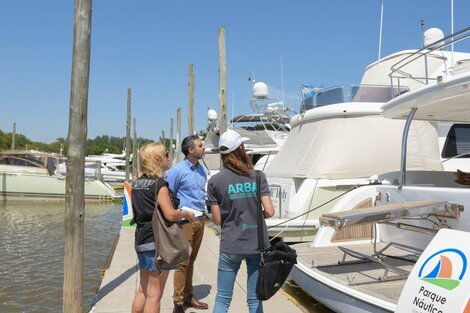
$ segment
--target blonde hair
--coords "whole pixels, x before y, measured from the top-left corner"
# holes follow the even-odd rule
[[[139,152],[140,172],[144,175],[150,177],[163,177],[163,170],[161,165],[164,160],[166,152],[164,146],[160,143],[153,142],[146,144],[141,148]]]

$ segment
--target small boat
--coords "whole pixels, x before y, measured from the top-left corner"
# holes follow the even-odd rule
[[[291,272],[292,277],[301,288],[320,302],[336,312],[360,313],[369,312],[464,312],[453,308],[445,310],[443,302],[438,303],[426,296],[410,298],[407,279],[418,280],[415,276],[409,278],[411,272],[416,273],[415,263],[440,231],[450,229],[468,233],[470,226],[470,213],[466,210],[470,205],[470,174],[459,171],[453,172],[449,171],[415,170],[409,166],[409,158],[420,156],[410,153],[410,148],[414,145],[409,136],[410,127],[417,122],[431,122],[470,123],[470,58],[460,60],[433,79],[424,75],[417,80],[427,79],[425,87],[401,95],[387,102],[382,108],[384,118],[405,121],[402,134],[401,156],[399,151],[393,152],[400,155],[400,170],[378,175],[376,184],[357,188],[345,195],[326,213],[320,217],[321,226],[313,242],[294,245],[298,253],[298,263]],[[441,253],[456,250],[448,243],[447,248],[440,251],[442,258],[436,258],[435,270],[424,274],[415,288],[443,299],[458,298],[452,291],[461,277],[453,281],[452,263],[460,265]],[[406,59],[392,67],[391,80],[393,84],[408,74],[404,67],[412,63],[425,64],[424,57],[434,52],[447,52],[439,50],[454,42],[470,38],[470,27],[440,40],[418,51]],[[350,237],[356,234],[362,229],[369,229],[369,235]],[[433,146],[435,158],[440,158],[439,146]],[[442,280],[453,287],[442,288]],[[469,259],[468,249],[460,253]],[[469,300],[466,294],[463,301]],[[439,138],[436,132],[435,141]]]
[[[65,201],[65,187],[66,183],[65,176],[61,169],[65,168],[66,158],[57,154],[30,150],[24,151],[4,151],[0,152],[0,200],[5,202],[8,201]],[[111,186],[102,180],[94,178],[85,178],[85,200],[90,201],[109,201],[120,197],[115,192]]]

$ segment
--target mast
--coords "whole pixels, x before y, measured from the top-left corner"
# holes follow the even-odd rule
[[[385,0],[382,0],[381,3],[381,15],[380,22],[379,39],[378,57],[378,60],[382,59],[381,58],[381,52],[382,38],[383,20],[384,1]]]
[[[454,34],[454,2],[455,1],[451,0],[451,34]],[[453,69],[454,61],[453,63],[454,47],[454,41],[452,37],[451,42],[452,40],[451,47],[451,69]]]
[[[281,90],[282,94],[282,106],[284,109],[284,88],[283,71],[283,59],[281,55],[281,86],[282,92]]]

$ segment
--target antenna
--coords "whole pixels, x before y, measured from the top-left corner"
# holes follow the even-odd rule
[[[451,0],[451,34],[454,34],[454,2],[455,1]],[[451,66],[453,69],[454,61],[453,63],[454,47],[454,38],[452,38],[451,49]]]
[[[425,70],[425,76],[426,86],[428,83],[428,76],[427,59],[427,54],[424,54]],[[425,21],[424,23],[424,18],[421,18],[422,37],[422,43],[423,47],[425,46],[424,29]]]
[[[384,1],[385,0],[382,0],[381,3],[381,15],[380,22],[379,39],[379,43],[378,56],[378,60],[382,59],[381,58],[381,51],[382,37],[383,19]]]
[[[280,57],[281,63],[281,87],[282,101],[282,105],[284,108],[284,88],[283,71],[283,60],[282,56]]]
[[[252,81],[253,84],[257,82],[256,81],[254,71],[253,71],[251,72],[250,72],[248,80],[251,81]]]
[[[234,115],[235,98],[235,93],[236,92],[232,91],[232,101],[231,116],[231,121],[233,121]]]

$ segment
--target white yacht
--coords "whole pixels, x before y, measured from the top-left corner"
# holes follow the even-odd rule
[[[394,172],[378,175],[375,184],[356,188],[339,199],[328,213],[323,214],[320,220],[322,226],[317,233],[313,242],[294,245],[298,255],[298,263],[291,272],[292,277],[301,288],[322,303],[336,312],[464,312],[460,309],[444,309],[446,300],[437,302],[425,295],[410,301],[409,289],[404,290],[405,282],[413,268],[415,263],[439,230],[450,229],[468,232],[470,228],[470,214],[466,210],[470,205],[470,173],[437,170],[433,168],[440,165],[441,153],[438,142],[439,133],[437,129],[427,135],[434,137],[434,143],[425,150],[415,150],[416,144],[412,129],[419,123],[470,123],[470,54],[453,54],[440,50],[450,44],[470,37],[470,27],[418,51],[392,67],[391,80],[394,86],[406,76],[426,83],[425,87],[408,92],[388,101],[382,108],[382,116],[391,121],[403,121],[401,149],[391,151],[383,150],[383,154],[391,153],[401,160]],[[439,274],[441,263],[434,263],[436,271],[424,274],[420,271],[419,290],[450,300],[458,296],[452,290],[462,278],[457,269],[453,270],[446,258],[454,262],[451,256],[443,255],[454,250],[449,243],[449,248],[440,251],[446,264],[447,271],[441,278],[453,283],[452,287],[444,288],[431,278]],[[416,76],[404,68],[416,64],[424,65],[433,53],[445,58],[446,67],[430,76]],[[419,158],[431,165],[418,170],[411,163],[413,158]],[[470,256],[470,250],[466,249],[460,253],[466,261]],[[466,264],[455,262],[457,266],[466,268]],[[353,163],[360,167],[360,159]],[[371,146],[368,150],[375,150],[377,146]],[[378,139],[384,141],[389,139],[384,137]],[[468,140],[461,143],[468,146]],[[463,298],[464,304],[469,298]],[[452,58],[455,62],[450,64]]]
[[[85,175],[86,177],[102,179],[103,180],[110,183],[122,184],[125,180],[125,175],[126,175],[125,171],[119,169],[114,165],[110,162],[103,162],[94,158],[88,157],[85,160]]]
[[[250,102],[250,106],[254,113],[244,114],[232,118],[228,127],[239,133],[243,137],[250,138],[245,143],[245,147],[256,169],[263,170],[270,164],[285,142],[289,134],[290,127],[289,123],[291,118],[291,109],[283,105],[283,103],[269,98],[267,85],[262,82],[256,82],[253,86],[253,94]],[[220,157],[218,149],[219,129],[217,122],[217,113],[213,110],[209,110],[208,115],[208,123],[207,134],[205,138],[206,153],[204,161],[211,175],[217,172],[220,168]]]
[[[56,154],[29,150],[26,151],[4,151],[0,152],[0,198],[3,202],[12,201],[65,201],[66,176],[61,172],[61,168],[65,168],[65,157]],[[85,200],[90,201],[104,201],[113,200],[120,197],[114,191],[110,185],[100,179],[94,178],[85,178],[85,188],[84,192]]]
[[[423,88],[423,76],[434,81],[451,67],[455,70],[459,64],[470,58],[470,54],[436,50],[426,53],[426,68],[420,63],[406,63],[400,70],[400,83],[390,87],[390,70],[394,65],[415,55],[417,50],[404,50],[385,57],[369,65],[366,69],[359,86],[353,87],[349,93],[349,97],[345,96],[341,87],[326,89],[318,93],[314,108],[296,116],[291,119],[291,130],[286,142],[269,167],[265,170],[276,210],[276,216],[267,220],[269,236],[278,236],[289,242],[311,241],[319,227],[319,217],[330,210],[344,195],[359,185],[376,184],[378,174],[395,170],[400,163],[399,152],[401,145],[401,131],[405,121],[399,120],[387,119],[381,115],[381,108],[383,104],[401,94],[405,94]],[[438,145],[435,126],[426,121],[416,121],[410,129],[410,144],[408,150],[408,168],[414,170],[442,170],[441,158],[426,157]],[[346,102],[332,103],[332,99],[346,99]],[[429,40],[436,39],[431,36]]]

